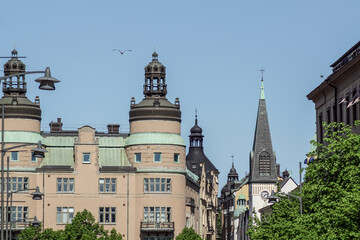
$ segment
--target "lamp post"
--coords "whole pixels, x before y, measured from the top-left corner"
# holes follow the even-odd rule
[[[2,104],[2,131],[1,138],[2,136],[1,143],[1,240],[4,240],[4,157],[6,152],[12,149],[16,148],[31,145],[35,144],[24,144],[12,147],[5,149],[4,132],[5,131],[4,126],[4,118],[5,106],[6,105]],[[60,81],[52,77],[51,76],[50,68],[48,67],[43,71],[32,71],[22,72],[11,74],[6,75],[0,78],[0,82],[8,80],[9,78],[11,82],[12,77],[25,77],[23,75],[45,73],[44,77],[41,77],[35,80],[35,81],[40,83],[39,89],[44,90],[55,90],[55,83],[60,82]],[[37,152],[43,155],[44,155],[44,151]],[[38,150],[41,149],[41,142],[40,144],[40,148],[37,148]]]
[[[29,194],[32,195],[32,199],[35,200],[42,200],[42,196],[44,196],[44,193],[41,193],[39,189],[39,186],[38,186],[35,188],[23,190],[20,190],[8,192],[10,196],[10,226],[9,230],[10,234],[8,234],[8,226],[6,223],[6,239],[8,239],[8,235],[10,240],[12,239],[12,227],[11,223],[12,211],[12,204],[13,200],[12,199],[12,195],[15,193],[19,193],[31,190],[35,190],[36,191]],[[35,217],[37,222],[39,222],[37,224],[39,227],[40,223],[37,219],[35,215]],[[35,219],[34,220],[35,222]]]
[[[280,198],[279,197],[275,195],[274,190],[272,190],[271,195],[267,197],[269,203],[277,203]],[[302,197],[289,194],[283,193],[282,192],[278,194],[290,197],[293,197],[298,199],[300,203],[300,215],[302,215]]]

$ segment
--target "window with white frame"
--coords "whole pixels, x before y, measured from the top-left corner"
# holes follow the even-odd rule
[[[99,223],[104,224],[111,224],[116,223],[116,207],[99,207]]]
[[[91,158],[91,154],[89,153],[83,153],[83,163],[90,163]]]
[[[99,192],[102,193],[115,193],[116,191],[116,178],[100,178],[99,181]]]
[[[74,208],[72,207],[57,207],[57,224],[64,224],[71,223],[73,218],[74,218]]]
[[[144,178],[144,192],[157,193],[155,192],[163,193],[167,192],[170,193],[171,191],[171,178]]]
[[[154,154],[154,162],[161,162],[162,161],[161,157],[161,153],[157,153],[159,152],[155,153]]]
[[[37,162],[37,158],[35,157],[33,153],[31,155],[31,162]]]
[[[24,221],[28,221],[28,206],[11,206],[13,207],[8,207],[7,216],[6,213],[4,217],[7,218],[8,221],[16,222],[17,221],[19,222]],[[0,215],[1,213],[1,208],[0,210]]]
[[[162,222],[171,222],[171,207],[144,207],[144,221],[147,222],[153,222],[157,223]]]
[[[60,193],[73,193],[74,191],[74,178],[57,178],[57,192]]]
[[[174,153],[174,163],[179,163],[179,155],[181,154],[177,153]]]
[[[19,161],[19,152],[17,151],[11,151],[10,154],[10,160],[13,161]]]
[[[141,161],[141,153],[135,153],[135,163],[140,163]]]
[[[5,189],[7,189],[10,191],[24,191],[28,190],[29,184],[29,178],[27,177],[8,177],[10,178],[6,178],[5,185]],[[0,190],[1,188],[1,177],[0,179]]]

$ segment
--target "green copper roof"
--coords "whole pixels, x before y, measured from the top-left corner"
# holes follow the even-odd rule
[[[261,89],[260,87],[261,90],[260,95],[260,99],[265,99],[265,94],[263,80],[261,80]]]
[[[38,143],[38,141],[42,141],[43,143],[43,137],[38,133],[34,132],[16,131],[5,131],[4,134],[4,141],[7,142],[26,143]],[[0,136],[0,141],[1,139],[1,134]]]
[[[136,134],[132,134],[126,139],[125,144],[126,146],[137,145],[160,144],[171,145],[178,145],[185,146],[185,143],[181,135],[177,134],[169,133],[134,133]]]
[[[195,182],[197,182],[199,178],[197,175],[192,172],[187,168],[186,167],[186,172],[187,176],[188,176]]]
[[[247,207],[243,205],[239,205],[234,212],[233,216],[234,218],[238,218],[239,217],[241,213],[245,212],[247,209]]]
[[[126,153],[124,148],[99,148],[99,164],[101,167],[104,166],[132,166],[127,158]]]
[[[243,196],[242,194],[238,196],[238,199],[242,199],[245,200],[246,199],[244,195]]]
[[[60,147],[52,148],[54,147],[49,147],[45,149],[49,152],[45,153],[45,157],[41,163],[41,167],[46,165],[61,166],[65,166],[63,165],[70,166],[74,167],[74,149],[72,148],[64,148]]]
[[[118,137],[99,137],[99,146],[102,147],[123,147],[125,144],[125,139],[124,137],[120,137],[116,136]]]
[[[68,147],[73,147],[74,145],[75,138],[71,136],[48,136],[44,138],[43,144],[47,146],[51,146]]]

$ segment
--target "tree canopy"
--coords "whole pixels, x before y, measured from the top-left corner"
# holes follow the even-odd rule
[[[202,240],[201,236],[195,232],[196,231],[192,228],[188,228],[186,226],[178,236],[176,236],[176,240]]]
[[[271,214],[265,217],[262,221],[256,218],[253,225],[249,228],[248,233],[252,240],[261,239],[360,239],[360,135],[354,133],[352,127],[339,123],[332,123],[328,125],[324,123],[325,131],[323,143],[311,142],[317,146],[315,151],[309,154],[317,159],[309,164],[306,170],[305,179],[302,190],[303,208],[303,215],[299,215],[299,201],[295,198],[287,198],[281,197],[280,202],[273,205],[273,210]]]
[[[110,233],[106,230],[102,226],[95,222],[95,218],[90,212],[85,209],[84,211],[78,212],[70,224],[65,225],[65,230],[59,230],[55,231],[49,228],[41,232],[41,227],[34,227],[30,226],[20,233],[18,238],[24,240],[50,240],[54,239],[59,240],[110,240],[122,240],[122,235],[114,229],[111,230]]]

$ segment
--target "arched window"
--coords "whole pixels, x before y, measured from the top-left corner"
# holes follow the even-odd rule
[[[268,152],[264,151],[260,153],[259,158],[259,170],[260,176],[270,176],[270,154]]]

